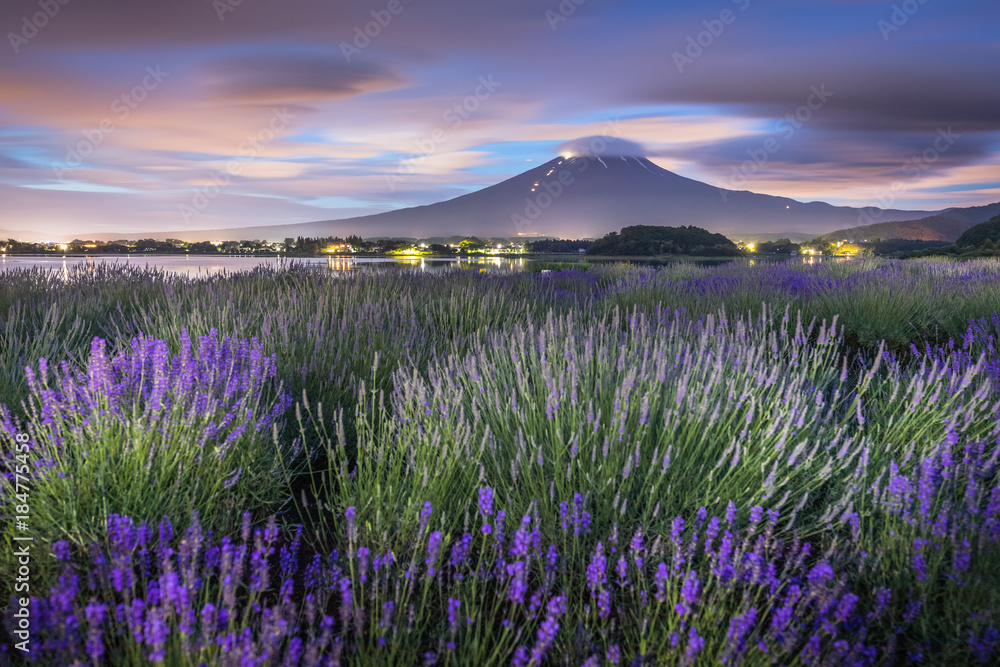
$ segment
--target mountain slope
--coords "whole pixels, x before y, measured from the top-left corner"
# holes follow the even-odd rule
[[[915,220],[886,222],[838,230],[824,235],[823,239],[837,241],[843,240],[884,239],[898,239],[954,242],[966,231],[972,227],[986,221],[1000,213],[1000,202],[989,205],[946,210],[938,214]]]
[[[482,190],[439,203],[342,220],[196,232],[161,232],[155,238],[175,236],[193,240],[254,238],[279,240],[287,237],[345,235],[415,237],[465,235],[504,237],[543,235],[567,238],[599,237],[612,230],[634,225],[698,226],[714,232],[736,235],[773,232],[820,234],[856,223],[862,209],[835,206],[822,202],[803,203],[789,198],[722,189],[672,173],[641,157],[587,157],[556,158],[552,161]],[[885,210],[880,217],[886,220],[908,220],[928,216],[928,211]]]
[[[1000,241],[1000,214],[992,218],[969,229],[960,236],[956,241],[956,245],[962,247],[980,247],[988,241],[994,245]]]

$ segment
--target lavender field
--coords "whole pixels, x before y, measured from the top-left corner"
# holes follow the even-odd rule
[[[452,271],[433,276],[399,270],[336,276],[292,266],[196,279],[122,266],[80,267],[68,275],[23,269],[0,275],[0,479],[5,655],[30,633],[30,661],[48,665],[624,665],[997,665],[1000,653],[1000,261],[953,262],[857,260],[842,263],[648,267],[617,265],[538,273]],[[19,582],[19,548],[30,535],[30,581]],[[28,498],[16,494],[16,474],[27,479]]]

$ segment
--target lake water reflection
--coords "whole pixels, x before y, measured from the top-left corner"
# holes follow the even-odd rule
[[[260,266],[286,266],[293,262],[309,267],[338,273],[347,271],[405,269],[431,272],[452,269],[488,269],[514,271],[529,270],[536,265],[614,263],[623,260],[585,258],[571,255],[539,258],[522,257],[432,258],[339,257],[319,258],[302,258],[194,255],[139,255],[113,256],[69,256],[63,257],[41,256],[0,256],[0,272],[13,269],[38,267],[68,273],[73,267],[99,264],[124,264],[140,267],[151,267],[191,277],[208,276],[226,272],[240,272]],[[676,261],[629,259],[629,263],[655,266],[664,265]],[[734,261],[729,259],[693,259],[688,261],[701,265],[712,265]],[[787,256],[768,258],[756,258],[750,261],[773,261],[788,260]],[[822,258],[795,258],[807,263],[812,263]]]

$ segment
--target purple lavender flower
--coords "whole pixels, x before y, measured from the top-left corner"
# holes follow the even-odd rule
[[[69,542],[65,541],[58,541],[53,544],[52,549],[54,555],[59,562],[68,563],[71,559],[71,554]]]
[[[424,531],[426,530],[430,520],[431,515],[433,511],[431,501],[425,501],[424,505],[421,511],[419,520],[418,535],[423,535]]]
[[[752,631],[756,622],[757,616],[757,612],[755,608],[751,608],[743,614],[735,616],[731,621],[727,633],[727,638],[729,641],[729,646],[733,652],[739,653],[744,649],[747,638]]]
[[[346,628],[349,624],[353,614],[354,606],[352,583],[350,579],[346,577],[341,577],[338,582],[338,586],[340,593],[340,613],[342,625]]]
[[[960,573],[967,572],[971,566],[971,548],[968,540],[963,540],[956,547],[954,557],[953,568],[956,573]]]
[[[606,571],[607,561],[603,551],[603,544],[599,541],[586,572],[587,584],[592,596],[596,595],[597,590],[603,585],[607,583]]]
[[[667,564],[661,561],[658,565],[654,578],[654,583],[657,589],[656,594],[656,598],[657,602],[662,603],[666,602],[669,578],[669,570]]]
[[[346,526],[348,541],[353,542],[357,540],[357,533],[355,520],[356,512],[354,506],[346,508],[345,512]]]
[[[149,657],[150,661],[159,662],[165,658],[165,647],[170,630],[168,625],[159,608],[155,607],[151,607],[146,616],[146,621],[144,632],[146,645],[152,649]]]
[[[95,663],[99,662],[105,651],[102,639],[102,625],[106,617],[106,613],[107,609],[105,605],[92,602],[87,605],[85,612],[85,616],[88,626],[88,636],[86,644],[86,652]]]
[[[679,615],[683,616],[691,612],[694,606],[698,601],[700,589],[700,585],[697,574],[694,570],[689,570],[685,578],[681,588],[681,601],[675,605],[675,609]]]
[[[628,568],[628,563],[624,556],[623,556],[618,559],[616,566],[616,570],[618,578],[618,584],[620,588],[628,587],[630,583],[627,576]]]
[[[578,493],[574,495],[574,501],[573,510],[571,518],[571,522],[574,527],[574,534],[578,536],[590,532],[591,515],[584,510],[584,500],[582,495]]]
[[[881,619],[892,598],[892,592],[890,588],[881,587],[876,592],[876,597],[874,607],[867,617],[869,621],[876,621]]]
[[[611,609],[611,604],[610,591],[606,588],[599,591],[597,595],[597,600],[598,618],[606,618],[610,615]]]
[[[515,531],[509,553],[514,558],[519,558],[527,556],[530,542],[530,532],[529,528],[532,519],[530,515],[524,515],[522,519],[520,527]]]
[[[473,539],[472,535],[468,533],[464,533],[460,539],[452,545],[450,558],[448,562],[451,567],[456,569],[464,565],[470,553]],[[456,579],[461,579],[463,575],[460,573],[456,574]]]
[[[969,642],[970,648],[975,658],[982,664],[988,664],[995,651],[1000,643],[1000,632],[994,627],[989,627],[979,637],[970,631],[969,636]]]
[[[731,527],[735,522],[737,514],[737,509],[735,505],[732,501],[729,501],[726,512],[726,521]]]
[[[709,522],[705,534],[705,552],[706,554],[710,553],[712,545],[715,539],[719,535],[720,529],[720,521],[718,517],[713,517]]]
[[[914,541],[914,546],[915,552],[912,557],[912,565],[916,574],[917,580],[924,583],[928,579],[926,560],[922,552],[924,546],[928,544],[927,540],[919,538]]]
[[[216,607],[210,603],[206,603],[203,607],[200,613],[201,623],[201,633],[204,641],[209,641],[214,637],[216,629]]]
[[[682,536],[685,526],[685,522],[683,518],[678,516],[672,520],[670,538],[674,545],[679,548],[683,546],[683,541]]]
[[[696,627],[692,625],[688,634],[688,641],[685,654],[688,659],[693,661],[705,649],[705,639],[701,636],[699,634]]]
[[[922,610],[923,602],[919,600],[913,600],[909,602],[908,601],[903,619],[904,623],[910,624],[914,622]]]
[[[542,664],[549,649],[554,642],[557,633],[560,627],[559,620],[566,612],[566,600],[562,597],[554,597],[548,604],[546,610],[546,617],[537,633],[537,641],[531,652],[531,661],[536,664]]]
[[[794,617],[794,608],[790,605],[785,605],[777,608],[772,612],[771,623],[771,629],[774,634],[779,635],[782,633]]]
[[[478,492],[479,499],[478,502],[478,508],[480,513],[484,518],[492,515],[493,509],[493,488],[485,487],[487,488],[481,488]]]
[[[824,560],[815,565],[808,573],[807,578],[810,583],[816,586],[823,584],[824,582],[832,580],[834,576],[833,568]]]
[[[630,550],[633,556],[637,568],[641,570],[643,569],[643,559],[641,554],[645,551],[643,532],[641,527],[639,527],[634,534],[630,543]]]
[[[428,576],[433,577],[436,572],[435,566],[437,561],[441,546],[442,540],[442,535],[440,531],[433,531],[429,538],[427,548],[427,556],[425,560],[425,564],[428,569]]]
[[[460,619],[458,615],[461,605],[461,601],[457,599],[449,597],[447,611],[448,614],[449,630],[453,636],[458,631]]]
[[[527,589],[526,577],[527,573],[524,561],[516,561],[506,566],[507,573],[510,578],[510,588],[508,596],[508,600],[516,604],[524,604],[524,600]]]
[[[366,583],[368,579],[368,570],[370,551],[367,547],[362,547],[357,548],[358,570],[358,578],[361,583]]]
[[[382,614],[379,626],[384,630],[388,629],[392,627],[392,621],[395,605],[393,601],[389,600],[382,605]]]

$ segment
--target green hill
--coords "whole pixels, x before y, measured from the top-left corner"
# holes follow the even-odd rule
[[[958,239],[955,244],[960,247],[981,247],[986,241],[990,241],[994,244],[1000,242],[1000,214],[985,222],[977,225],[964,232]]]
[[[996,216],[965,231],[957,240],[954,245],[912,253],[906,257],[949,256],[961,258],[1000,257],[1000,215]]]
[[[677,254],[699,256],[737,256],[742,253],[733,242],[724,236],[694,226],[680,227],[652,226],[630,226],[624,228],[620,232],[612,232],[595,242],[586,252],[590,255],[632,256],[651,256]]]

